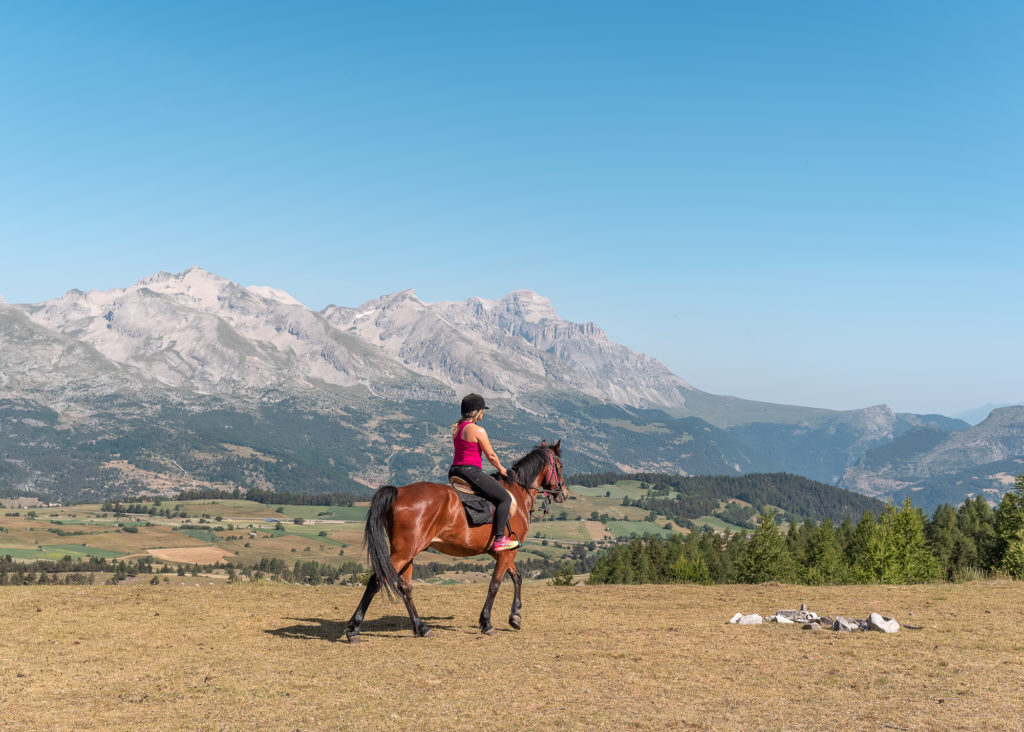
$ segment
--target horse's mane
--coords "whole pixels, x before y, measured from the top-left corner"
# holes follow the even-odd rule
[[[549,446],[539,445],[534,447],[531,451],[515,462],[511,467],[521,485],[526,486],[533,482],[542,470],[548,463],[550,459],[548,455]]]

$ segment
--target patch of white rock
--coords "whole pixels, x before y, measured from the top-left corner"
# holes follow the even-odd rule
[[[729,620],[729,624],[746,625],[758,625],[768,622],[774,622],[780,624],[802,624],[803,629],[808,630],[828,629],[847,632],[872,630],[885,633],[898,633],[901,627],[894,618],[886,617],[876,612],[872,612],[867,619],[854,619],[838,616],[834,619],[820,616],[802,605],[800,610],[779,610],[776,614],[764,617],[758,614],[745,614],[738,612]]]

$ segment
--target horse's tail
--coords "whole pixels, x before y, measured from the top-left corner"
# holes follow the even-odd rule
[[[393,503],[397,495],[397,488],[389,485],[379,487],[372,498],[366,520],[363,545],[373,569],[377,577],[379,586],[383,588],[389,599],[394,599],[395,592],[401,592],[401,580],[391,560],[390,551],[390,541],[387,525]]]

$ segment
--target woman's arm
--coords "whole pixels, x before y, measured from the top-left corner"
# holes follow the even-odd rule
[[[497,470],[502,476],[507,476],[507,470],[501,464],[496,454],[491,446],[485,430],[477,425],[473,425],[475,441],[480,445],[482,453],[487,459]]]

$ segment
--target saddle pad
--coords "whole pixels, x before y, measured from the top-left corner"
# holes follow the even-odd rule
[[[469,483],[456,476],[450,478],[450,484],[463,504],[467,514],[467,518],[471,526],[475,526],[492,523],[495,506],[489,499],[473,490]],[[509,515],[510,519],[516,515],[517,509],[517,501],[510,493],[511,501]]]

